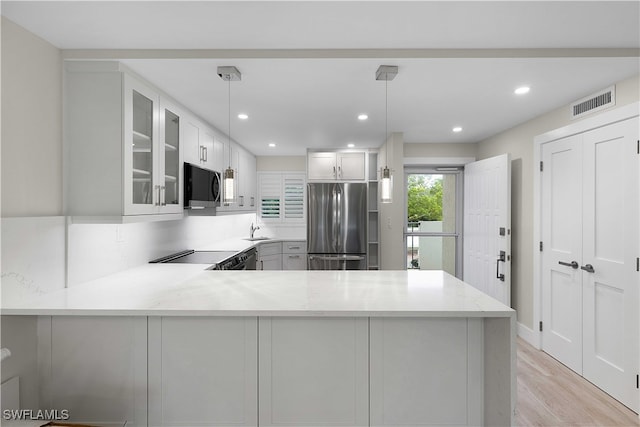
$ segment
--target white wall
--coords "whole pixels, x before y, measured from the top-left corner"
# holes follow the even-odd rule
[[[62,65],[61,52],[49,43],[2,17],[1,39],[2,105],[2,164],[1,179],[2,217],[19,216],[53,216],[62,214]]]
[[[453,144],[445,143],[404,143],[404,158],[449,158],[453,157],[468,158],[476,158],[477,144],[473,143],[457,143]]]
[[[287,171],[306,172],[306,156],[257,156],[257,171]]]
[[[512,305],[517,311],[518,321],[533,330],[533,178],[535,171],[533,163],[533,137],[578,121],[569,119],[569,106],[565,105],[478,143],[477,153],[479,160],[508,152],[511,153],[512,165]],[[635,77],[616,83],[616,107],[626,105],[640,100],[640,77]],[[593,117],[596,113],[586,117]]]

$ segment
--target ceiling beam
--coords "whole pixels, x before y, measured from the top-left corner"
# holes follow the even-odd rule
[[[125,59],[284,59],[432,59],[455,58],[571,58],[640,57],[640,48],[524,48],[522,49],[74,49],[62,50],[62,59],[73,60],[98,59],[104,60]]]

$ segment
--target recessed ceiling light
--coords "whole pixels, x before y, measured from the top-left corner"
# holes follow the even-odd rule
[[[277,147],[276,146],[276,144],[274,143],[270,143],[267,145],[271,148]]]
[[[239,115],[238,113],[238,118],[244,120],[248,119],[248,115],[244,113],[240,113]]]
[[[358,114],[358,119],[362,121],[366,120],[368,119],[368,115],[366,114],[360,114],[359,116]]]
[[[354,148],[355,146],[355,144],[354,143],[351,143],[347,144],[347,147],[350,148]]]
[[[514,90],[514,93],[518,95],[522,95],[527,93],[530,91],[530,87],[526,86],[522,86],[517,88]]]
[[[462,131],[462,127],[456,126],[458,127],[454,127],[452,130],[452,131],[457,133]]]

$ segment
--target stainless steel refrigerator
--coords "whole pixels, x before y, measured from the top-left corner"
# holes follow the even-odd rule
[[[365,183],[308,183],[307,242],[308,266],[309,270],[358,270],[367,268],[366,250],[367,208],[367,188]]]

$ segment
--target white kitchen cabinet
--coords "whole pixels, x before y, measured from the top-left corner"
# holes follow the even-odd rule
[[[255,156],[237,144],[232,142],[230,145],[228,142],[223,144],[223,163],[222,174],[231,165],[235,172],[234,178],[235,203],[223,204],[218,209],[219,212],[255,212],[256,208],[256,160]]]
[[[365,180],[366,153],[362,152],[308,152],[308,163],[307,168],[308,180],[334,180],[357,181]]]
[[[67,409],[71,417],[69,421],[80,423],[107,425],[147,426],[147,317],[85,316],[43,316],[38,318],[38,370],[40,389],[40,404],[42,408]]]
[[[259,322],[259,426],[369,426],[368,318],[305,318],[301,317],[285,318],[260,317]]]
[[[156,426],[257,426],[257,317],[149,317],[149,425]]]
[[[182,113],[154,88],[137,78],[116,62],[74,62],[65,65],[65,148],[68,173],[66,177],[68,214],[73,217],[87,220],[124,222],[129,220],[150,219],[174,219],[182,217],[182,186],[180,182],[182,155],[181,127]]]
[[[165,211],[175,213],[181,213],[183,208],[183,163],[181,121],[184,115],[180,113],[179,107],[167,100],[160,97],[160,138],[161,160],[160,166],[161,182],[163,181],[160,201],[161,205]]]
[[[282,244],[282,270],[307,270],[306,247],[306,241],[284,241]]]
[[[184,138],[185,146],[185,162],[191,163],[206,169],[222,172],[223,157],[222,144],[215,136],[215,132],[209,127],[193,117],[186,117],[185,124]]]
[[[282,270],[282,242],[272,242],[268,243],[262,243],[257,246],[257,263],[256,270]]]
[[[466,318],[370,318],[370,405],[372,426],[401,426],[449,425],[468,426],[488,425],[483,418],[484,393],[483,372],[483,319]]]

